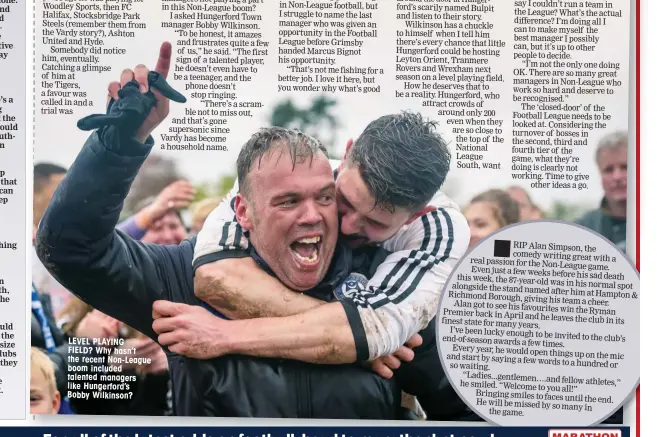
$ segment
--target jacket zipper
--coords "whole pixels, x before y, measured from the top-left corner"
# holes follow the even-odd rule
[[[308,385],[309,385],[308,380],[309,375],[301,365],[298,365],[296,371],[298,384],[297,391],[298,418],[310,418],[310,397],[308,391],[309,390]]]
[[[307,407],[307,415],[308,419],[313,417],[312,399],[311,388],[311,384],[310,373],[306,371],[304,371],[304,375],[306,380],[306,389],[307,397],[306,395]]]

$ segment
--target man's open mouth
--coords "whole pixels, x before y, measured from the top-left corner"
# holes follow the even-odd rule
[[[297,240],[290,245],[291,251],[298,260],[304,264],[314,264],[318,262],[319,258],[319,250],[323,239],[319,236],[308,237]]]

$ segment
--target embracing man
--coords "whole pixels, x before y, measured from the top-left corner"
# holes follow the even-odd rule
[[[349,142],[343,161],[335,163],[336,194],[342,237],[356,253],[375,253],[370,274],[356,274],[338,288],[328,302],[304,293],[306,286],[284,270],[272,269],[268,260],[277,259],[282,266],[297,267],[310,273],[326,259],[325,242],[320,234],[309,232],[289,242],[280,238],[288,224],[282,217],[285,213],[307,209],[296,193],[279,189],[275,197],[257,202],[253,197],[254,186],[244,184],[246,169],[238,167],[238,182],[223,203],[209,216],[198,236],[194,262],[196,295],[229,321],[210,317],[199,309],[156,302],[154,330],[160,334],[160,343],[186,356],[208,358],[231,353],[230,341],[250,346],[242,352],[255,356],[273,356],[323,364],[349,363],[370,361],[374,371],[387,378],[396,377],[405,391],[417,396],[430,419],[461,420],[471,418],[471,414],[449,386],[436,352],[435,317],[442,288],[453,268],[467,248],[469,229],[457,206],[439,190],[449,170],[450,154],[445,142],[435,131],[435,125],[416,114],[402,113],[380,117],[371,123],[353,144]],[[403,345],[420,332],[423,345],[412,352]],[[279,179],[261,176],[262,187],[277,186]],[[253,248],[256,244],[264,247],[266,254]]]

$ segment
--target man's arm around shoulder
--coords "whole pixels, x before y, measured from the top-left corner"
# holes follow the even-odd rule
[[[294,358],[306,361],[340,363],[370,360],[398,352],[412,336],[421,330],[436,313],[441,290],[448,275],[467,248],[469,229],[463,215],[457,210],[445,209],[428,214],[405,231],[406,242],[404,248],[392,254],[376,272],[379,277],[377,287],[381,286],[381,277],[388,276],[399,264],[420,283],[401,291],[409,295],[414,291],[419,296],[405,302],[405,296],[398,300],[379,299],[380,304],[370,299],[360,299],[358,303],[348,298],[341,301],[327,304],[287,289],[274,278],[259,269],[251,258],[230,256],[198,267],[195,278],[196,295],[232,318],[253,319],[238,330],[244,338],[237,353]],[[429,262],[423,270],[416,271],[417,259],[431,250]],[[420,311],[407,311],[410,305]],[[397,284],[388,280],[389,288]],[[291,337],[288,332],[302,333]],[[373,341],[375,348],[368,346]]]
[[[470,231],[464,216],[456,208],[439,208],[417,218],[384,245],[391,253],[377,269],[366,290],[361,296],[354,296],[351,300],[357,307],[365,332],[369,349],[369,359],[389,354],[395,351],[413,335],[425,328],[436,314],[443,289],[453,269],[467,250],[470,237]]]
[[[229,257],[199,266],[194,272],[194,288],[196,297],[206,302],[222,314],[233,320],[269,317],[282,317],[296,315],[315,308],[326,303],[320,300],[289,289],[274,277],[263,271],[250,256],[243,257]]]

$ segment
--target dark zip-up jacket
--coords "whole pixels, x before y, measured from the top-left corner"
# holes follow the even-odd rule
[[[37,236],[37,253],[46,268],[61,284],[88,304],[157,340],[157,336],[152,329],[152,303],[159,299],[194,305],[202,304],[194,295],[192,263],[194,239],[186,240],[177,246],[164,246],[141,243],[115,229],[125,198],[136,175],[154,144],[151,137],[145,145],[125,138],[113,127],[99,129],[91,135],[58,188],[41,222]],[[270,359],[242,356],[226,356],[211,360],[190,359],[167,351],[173,389],[175,414],[196,416],[385,419],[395,419],[399,410],[400,392],[395,380],[386,380],[359,365],[318,365],[289,360]],[[349,272],[348,259],[334,261],[335,273],[320,288],[329,289]],[[336,256],[348,256],[348,249],[340,248]]]

